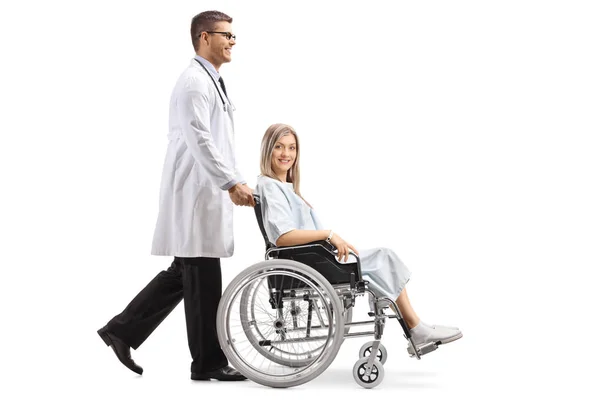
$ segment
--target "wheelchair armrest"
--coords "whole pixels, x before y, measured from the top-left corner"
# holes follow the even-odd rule
[[[364,292],[364,285],[362,277],[362,271],[358,255],[352,251],[348,254],[356,259],[356,263],[342,263],[337,258],[337,251],[335,247],[323,240],[319,240],[301,245],[290,246],[272,247],[268,249],[265,255],[265,259],[269,259],[269,255],[273,253],[277,254],[277,258],[300,260],[305,264],[315,268],[319,269],[318,264],[323,268],[322,260],[326,263],[335,268],[326,271],[346,271],[341,274],[346,273],[352,287],[358,288],[359,292]],[[321,269],[320,272],[328,277],[327,279],[334,282],[340,275],[328,275],[328,272]],[[314,259],[315,256],[321,258]]]
[[[332,256],[337,257],[337,251],[336,247],[329,243],[323,240],[306,243],[302,245],[286,246],[275,246],[271,248],[267,251],[267,256],[272,252],[276,252],[294,250],[309,249],[307,248],[321,247],[331,254]],[[356,261],[356,262],[360,264],[359,256],[353,251],[350,249],[349,253]]]
[[[302,254],[304,250],[309,250],[317,248],[321,248],[331,255],[333,263],[342,266],[344,263],[339,262],[337,258],[337,249],[332,244],[322,240],[308,243],[307,244],[290,246],[283,246],[279,247],[275,246],[268,249],[265,255],[267,260],[271,253],[277,253],[287,251],[292,251],[297,254]],[[360,258],[354,251],[350,250],[349,253],[356,261],[359,281],[362,285],[362,272]]]
[[[304,249],[308,249],[317,247],[321,247],[331,254],[335,256],[336,255],[334,251],[336,250],[335,246],[323,240],[317,241],[307,243],[302,245],[284,246],[275,246],[271,248],[267,251],[267,255],[272,252],[278,252],[296,250],[300,251]]]

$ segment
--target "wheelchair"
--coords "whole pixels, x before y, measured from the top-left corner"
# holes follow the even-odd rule
[[[217,317],[217,328],[220,345],[231,364],[250,380],[263,385],[278,388],[292,387],[306,383],[320,375],[334,360],[345,338],[374,336],[360,348],[358,361],[353,366],[353,375],[356,382],[364,388],[372,388],[380,384],[384,378],[384,365],[387,359],[387,352],[381,341],[386,320],[392,318],[398,321],[409,344],[407,349],[410,356],[418,358],[436,349],[440,343],[433,342],[417,347],[412,340],[410,332],[394,300],[386,297],[377,297],[368,287],[369,282],[362,279],[360,258],[352,252],[355,263],[338,263],[335,247],[323,240],[297,246],[277,247],[270,243],[263,225],[260,198],[255,195],[255,215],[266,245],[265,260],[249,267],[234,278],[224,292],[219,305]],[[352,322],[352,311],[357,297],[369,294],[371,310],[368,314],[371,320]],[[350,333],[350,328],[361,325],[372,325],[373,329],[369,331]],[[395,312],[388,316],[385,311],[389,307]]]

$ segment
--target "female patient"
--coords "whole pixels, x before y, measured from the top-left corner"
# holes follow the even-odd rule
[[[328,229],[323,229],[313,209],[300,195],[300,175],[299,164],[300,156],[298,136],[292,127],[282,124],[274,124],[267,129],[261,144],[261,175],[258,179],[256,189],[262,201],[263,220],[268,239],[278,246],[290,246],[328,239],[337,250],[339,260],[347,261],[350,249],[360,256],[363,279],[369,281],[369,288],[378,296],[384,296],[395,300],[411,332],[416,346],[433,341],[447,343],[461,338],[462,334],[458,328],[427,324],[420,320],[410,304],[405,287],[412,274],[395,253],[388,249],[380,248],[358,251],[336,233]]]

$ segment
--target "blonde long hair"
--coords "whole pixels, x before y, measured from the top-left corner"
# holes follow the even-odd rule
[[[300,158],[300,147],[298,135],[294,129],[289,125],[278,123],[270,126],[266,131],[263,137],[261,145],[261,150],[260,169],[262,175],[270,177],[274,179],[279,180],[272,168],[272,156],[275,145],[280,138],[292,134],[296,140],[296,158],[291,168],[287,171],[286,182],[292,183],[294,191],[297,195],[301,197],[300,190],[300,170],[299,166]]]

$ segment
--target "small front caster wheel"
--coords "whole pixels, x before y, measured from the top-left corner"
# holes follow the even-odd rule
[[[384,372],[383,365],[379,361],[375,360],[372,367],[370,372],[368,374],[367,371],[368,357],[363,357],[356,362],[353,368],[353,375],[356,382],[361,386],[365,388],[372,388],[380,384],[384,377]]]
[[[371,355],[373,344],[375,342],[366,342],[361,348],[359,352],[359,358],[368,357]],[[383,366],[387,360],[387,351],[385,347],[380,342],[377,353],[376,358]]]

